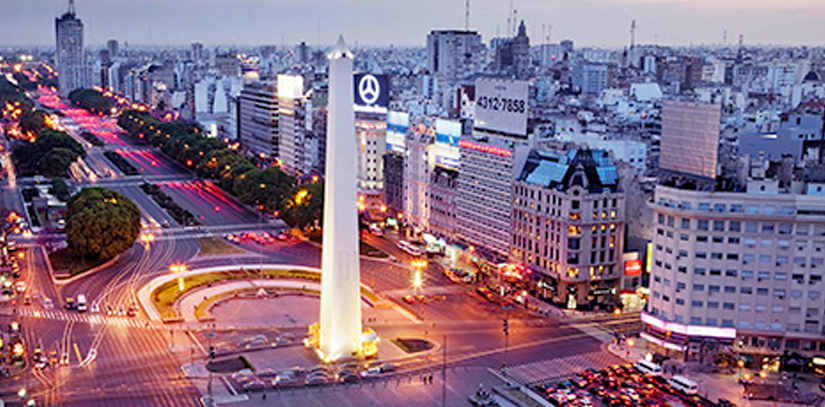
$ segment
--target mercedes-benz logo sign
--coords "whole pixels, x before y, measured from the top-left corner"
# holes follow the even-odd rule
[[[368,74],[362,77],[358,86],[360,98],[365,104],[370,105],[374,104],[378,100],[380,93],[380,85],[378,79],[374,75]]]

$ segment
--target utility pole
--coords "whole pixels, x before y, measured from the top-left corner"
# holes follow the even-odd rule
[[[442,407],[446,407],[446,377],[447,355],[447,337],[446,333],[443,337],[442,360]]]
[[[503,365],[503,373],[506,378],[507,374],[507,359],[508,355],[509,333],[509,313],[513,306],[509,304],[505,305],[502,305],[502,307],[505,311],[505,317],[503,321],[504,344]]]

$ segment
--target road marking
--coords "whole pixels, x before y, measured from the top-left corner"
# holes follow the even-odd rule
[[[74,349],[76,353],[77,357],[78,363],[82,362],[82,360],[81,353],[77,344],[78,343],[73,343]]]

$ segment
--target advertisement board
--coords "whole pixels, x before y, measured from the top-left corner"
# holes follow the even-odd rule
[[[405,142],[406,134],[409,128],[410,114],[403,112],[389,111],[387,117],[386,147],[388,151],[404,154],[405,150]]]
[[[277,77],[277,92],[278,98],[285,99],[297,99],[303,97],[303,77],[299,75],[295,75],[279,74]]]
[[[367,73],[354,74],[354,88],[355,106],[357,111],[363,111],[386,112],[389,105],[390,95],[389,90],[389,79],[387,75],[378,75]]]
[[[635,260],[629,260],[624,262],[624,276],[636,276],[642,274],[642,265],[641,260],[637,259]]]
[[[491,131],[518,137],[526,137],[528,112],[528,83],[524,81],[490,78],[480,78],[476,80],[474,111],[475,129]]]
[[[442,166],[455,169],[459,169],[459,161],[460,155],[459,142],[462,131],[462,127],[461,122],[453,120],[436,119],[435,126],[435,141],[434,152],[436,163]]]

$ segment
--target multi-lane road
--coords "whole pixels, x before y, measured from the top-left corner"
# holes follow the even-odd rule
[[[101,147],[83,144],[97,158],[80,186],[103,186],[119,191],[136,203],[155,241],[147,246],[138,244],[114,261],[94,273],[62,281],[55,281],[37,239],[29,239],[22,271],[33,304],[0,305],[0,321],[4,327],[13,320],[21,323],[29,346],[41,348],[45,354],[68,360],[68,366],[53,365],[12,379],[0,380],[0,397],[19,402],[14,394],[25,386],[41,405],[82,406],[197,406],[201,393],[192,381],[183,378],[180,367],[190,359],[204,356],[176,350],[173,328],[150,321],[141,311],[134,317],[113,315],[134,305],[137,289],[155,276],[169,272],[169,265],[185,263],[191,268],[240,264],[255,261],[320,267],[320,247],[300,240],[280,241],[263,246],[247,241],[237,245],[249,253],[238,256],[195,257],[199,249],[197,237],[253,230],[279,231],[284,225],[262,218],[256,210],[246,207],[209,181],[202,181],[161,154],[146,147],[130,145],[117,128],[113,118],[95,116],[65,105],[55,94],[45,91],[39,102],[61,112],[76,138],[80,132],[91,132],[106,143]],[[499,304],[490,303],[474,293],[473,287],[451,283],[434,263],[424,269],[424,294],[437,294],[445,299],[408,306],[400,298],[412,293],[410,258],[385,239],[369,235],[367,242],[390,255],[388,259],[362,258],[362,281],[416,315],[423,313],[427,335],[450,343],[445,360],[463,374],[452,370],[451,401],[461,392],[470,392],[477,383],[490,383],[489,367],[500,367],[504,362],[502,318],[511,319],[507,364],[516,365],[562,356],[598,352],[601,344],[570,321],[548,320],[517,309],[506,313]],[[400,405],[393,398],[405,399],[405,392],[421,393],[421,388],[398,386],[400,390],[371,393],[367,391],[340,392],[334,397],[307,392],[305,400],[283,394],[283,405],[329,405],[347,397],[354,406],[364,399],[375,405]],[[138,187],[142,182],[158,183],[163,191],[200,220],[203,227],[183,228]],[[409,321],[378,326],[384,338],[422,335],[423,324]],[[123,176],[101,155],[104,149],[115,150],[141,171],[138,176]],[[66,298],[75,298],[83,293],[89,300],[89,313],[66,310]],[[403,370],[434,369],[442,360],[435,358],[409,363]],[[3,188],[3,204],[13,205],[20,200],[14,189]],[[177,342],[190,340],[178,331]]]

